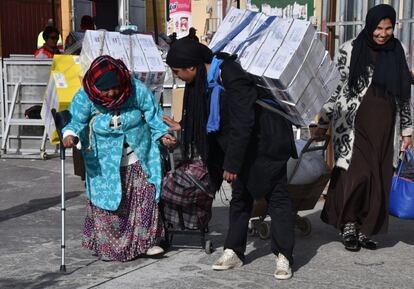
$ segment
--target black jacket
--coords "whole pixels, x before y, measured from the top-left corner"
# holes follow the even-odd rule
[[[266,97],[267,91],[258,89],[249,76],[235,60],[236,58],[219,53],[218,57],[225,59],[221,66],[221,81],[225,90],[220,94],[220,128],[218,132],[209,135],[209,150],[208,165],[213,184],[218,188],[221,183],[223,170],[238,174],[240,179],[255,197],[260,197],[269,192],[275,185],[281,169],[285,168],[287,160],[291,157],[297,157],[293,136],[292,124],[284,118],[277,114],[267,110],[256,104],[257,97]]]

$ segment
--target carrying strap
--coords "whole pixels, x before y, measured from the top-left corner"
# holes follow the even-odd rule
[[[403,153],[402,158],[397,170],[397,178],[394,178],[392,186],[392,189],[393,191],[400,178],[401,172],[404,165],[404,161],[406,158],[408,153],[409,161],[410,161],[414,159],[412,152],[407,148]]]
[[[270,104],[266,102],[262,99],[258,99],[257,101],[256,99],[256,103],[266,109],[274,113],[276,113],[283,117],[289,121],[294,125],[297,127],[299,127],[301,126],[299,122],[294,120],[291,116],[281,110],[274,107]]]

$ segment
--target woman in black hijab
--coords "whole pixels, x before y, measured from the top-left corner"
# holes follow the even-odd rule
[[[343,244],[347,250],[358,251],[362,247],[373,250],[377,248],[377,243],[369,238],[373,235],[386,231],[388,223],[388,198],[391,187],[393,168],[393,158],[395,166],[399,149],[404,149],[411,145],[412,124],[410,107],[411,87],[411,77],[401,42],[393,36],[396,18],[396,11],[389,5],[381,4],[370,9],[367,14],[365,27],[355,40],[347,42],[339,49],[338,68],[341,74],[341,81],[336,91],[321,110],[318,133],[323,135],[331,122],[333,127],[335,162],[327,197],[321,216],[323,221],[341,230]],[[394,137],[402,137],[402,146],[398,144],[394,149]]]

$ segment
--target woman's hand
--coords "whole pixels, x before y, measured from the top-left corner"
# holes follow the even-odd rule
[[[232,173],[227,171],[224,171],[223,175],[223,179],[227,181],[227,182],[231,182],[236,180],[237,178],[237,174]]]
[[[73,135],[67,135],[63,140],[63,146],[66,148],[71,148],[75,147],[79,140],[78,137],[77,137]]]
[[[403,151],[412,146],[412,140],[410,136],[403,136],[402,139],[402,145],[401,150]]]
[[[171,147],[175,146],[177,142],[176,138],[169,134],[166,134],[162,136],[161,139],[162,144],[167,147]]]
[[[175,131],[180,131],[181,129],[181,128],[180,124],[172,119],[171,117],[163,115],[163,121],[169,125],[170,127],[168,131],[172,132]]]

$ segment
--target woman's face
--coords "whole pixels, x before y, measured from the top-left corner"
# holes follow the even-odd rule
[[[57,47],[57,43],[59,38],[59,35],[55,33],[51,33],[49,36],[49,37],[46,42],[48,47],[55,48]]]
[[[104,91],[101,92],[102,96],[111,98],[112,99],[116,99],[121,95],[121,91],[120,87],[115,87],[108,90]]]
[[[177,77],[183,81],[187,83],[191,83],[195,78],[197,70],[196,67],[184,68],[177,68],[171,67],[172,71],[174,76]]]
[[[390,19],[387,18],[380,21],[373,33],[373,39],[376,44],[381,45],[385,44],[388,40],[390,40],[393,34],[394,29],[393,28],[392,23]]]

